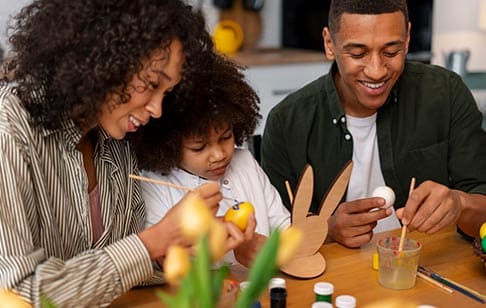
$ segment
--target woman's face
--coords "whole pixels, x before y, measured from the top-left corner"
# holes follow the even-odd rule
[[[162,116],[162,104],[164,96],[169,92],[180,82],[185,58],[183,52],[182,43],[178,40],[173,40],[169,46],[168,51],[164,49],[157,50],[151,57],[144,62],[144,67],[142,71],[134,75],[128,85],[127,92],[131,98],[125,103],[112,103],[116,98],[110,97],[100,110],[99,124],[110,136],[116,139],[123,139],[128,132],[134,132],[142,125],[146,125],[151,117],[158,118]]]
[[[182,161],[179,167],[191,173],[210,180],[218,180],[224,175],[233,155],[235,143],[232,128],[227,126],[217,130],[212,129],[210,135],[206,138],[196,136],[184,139],[182,143]]]

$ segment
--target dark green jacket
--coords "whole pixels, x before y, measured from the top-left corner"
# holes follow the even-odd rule
[[[418,186],[422,181],[431,180],[462,191],[486,194],[486,134],[481,127],[482,117],[471,93],[458,75],[436,66],[407,62],[404,72],[393,89],[386,103],[377,112],[377,131],[379,152],[382,172],[387,185],[393,188],[396,194],[395,208],[404,207],[411,177],[416,177]],[[280,193],[285,204],[289,207],[289,200],[284,184],[287,179],[294,191],[305,164],[310,164],[314,170],[314,192],[312,210],[317,211],[323,198],[332,182],[346,162],[352,159],[353,140],[346,126],[344,113],[331,74],[326,74],[286,98],[271,110],[267,120],[261,147],[262,166]],[[330,71],[337,69],[335,63]]]

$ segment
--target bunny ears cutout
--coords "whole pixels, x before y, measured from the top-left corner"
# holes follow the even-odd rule
[[[299,250],[293,260],[281,267],[280,270],[289,275],[300,278],[312,278],[320,275],[326,270],[326,261],[319,251],[327,236],[328,232],[328,225],[327,221],[337,207],[345,193],[350,178],[353,164],[350,160],[344,167],[334,181],[323,201],[320,209],[319,214],[309,214],[309,211],[312,199],[314,181],[313,170],[310,165],[306,165],[298,184],[296,193],[292,205],[292,225],[297,227],[303,231],[304,235]]]

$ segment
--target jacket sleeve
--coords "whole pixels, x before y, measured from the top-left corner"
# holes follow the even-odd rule
[[[486,194],[486,132],[481,128],[482,119],[482,115],[478,108],[473,96],[460,77],[454,75],[450,81],[451,109],[451,125],[449,143],[449,158],[448,165],[450,172],[451,187],[471,193],[475,193]]]
[[[289,146],[287,143],[286,133],[280,113],[278,113],[274,108],[270,113],[267,119],[261,146],[261,162],[263,169],[269,177],[270,181],[278,191],[285,206],[289,209],[291,208],[291,204],[285,184],[285,181],[289,181],[291,187],[296,188],[298,177],[291,169],[292,164],[291,164],[287,150]]]

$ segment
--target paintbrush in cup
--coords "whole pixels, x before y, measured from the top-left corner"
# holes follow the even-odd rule
[[[400,253],[403,249],[407,227],[405,224],[402,227],[400,239],[399,244],[398,250]],[[408,198],[411,195],[414,189],[415,185],[415,181],[416,181],[415,177],[412,177],[410,184],[409,193]]]
[[[288,180],[286,180],[285,183],[286,188],[289,199],[291,204],[293,203],[293,194]]]

